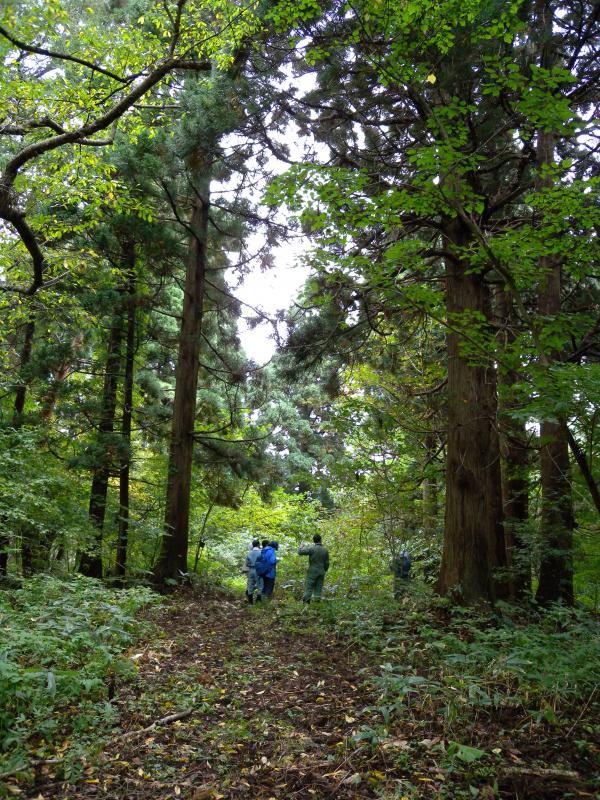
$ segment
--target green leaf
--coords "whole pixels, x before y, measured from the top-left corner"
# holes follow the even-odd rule
[[[485,755],[485,751],[459,743],[454,741],[450,741],[448,746],[447,753],[450,756],[458,759],[466,763],[470,763],[478,760]]]

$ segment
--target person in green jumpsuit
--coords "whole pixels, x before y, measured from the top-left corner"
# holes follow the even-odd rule
[[[309,603],[314,594],[315,599],[320,600],[324,581],[325,575],[329,567],[329,554],[327,549],[322,544],[322,540],[321,535],[315,534],[313,538],[314,545],[301,546],[298,551],[299,555],[309,555],[309,564],[306,578],[305,589],[302,602]]]

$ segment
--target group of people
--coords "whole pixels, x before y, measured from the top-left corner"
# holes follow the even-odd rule
[[[278,542],[265,539],[261,542],[255,538],[246,557],[244,570],[247,574],[247,599],[249,603],[260,602],[265,598],[269,599],[272,597],[276,579]],[[298,550],[298,554],[308,556],[309,560],[303,597],[303,603],[310,603],[312,597],[320,601],[326,572],[329,568],[329,554],[327,548],[323,546],[320,534],[314,534],[312,545],[303,545]]]
[[[247,574],[247,599],[250,604],[272,598],[276,578],[278,541],[265,539],[261,542],[255,538],[245,560],[244,570]],[[313,597],[317,600],[321,599],[324,580],[329,567],[329,551],[323,546],[321,534],[314,534],[312,545],[303,545],[297,551],[299,555],[308,556],[309,560],[304,589],[303,602],[310,603]],[[403,547],[392,559],[390,566],[394,581],[394,597],[400,599],[409,580],[412,562],[407,549]]]

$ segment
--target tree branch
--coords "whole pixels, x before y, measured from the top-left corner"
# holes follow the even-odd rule
[[[32,260],[34,275],[32,283],[27,290],[21,292],[26,295],[33,295],[43,284],[43,276],[46,266],[45,259],[37,240],[33,231],[25,219],[25,215],[16,209],[10,208],[3,209],[0,203],[0,216],[12,225],[19,235],[24,245],[30,254]],[[9,291],[8,287],[3,285],[2,290]]]
[[[7,187],[12,186],[20,168],[31,160],[66,144],[80,143],[97,132],[104,130],[119,119],[132,106],[170,72],[177,69],[203,71],[209,71],[211,67],[211,62],[207,60],[201,62],[177,59],[168,59],[156,67],[141,81],[105,113],[94,121],[72,131],[65,132],[38,142],[33,143],[26,147],[7,164],[2,178],[3,190]]]
[[[0,34],[18,48],[23,51],[79,64],[91,70],[105,75],[113,80],[123,83],[131,82],[131,77],[125,78],[114,73],[89,61],[71,55],[50,50],[25,43],[15,37],[7,31],[4,27],[0,26]]]

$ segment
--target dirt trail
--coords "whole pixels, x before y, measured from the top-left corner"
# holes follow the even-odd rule
[[[365,798],[377,796],[374,789],[382,768],[381,757],[357,746],[351,735],[357,729],[360,712],[370,702],[361,672],[366,657],[310,622],[318,610],[301,608],[281,615],[276,602],[268,607],[247,607],[224,597],[196,598],[189,596],[170,601],[158,616],[162,634],[132,654],[139,671],[134,682],[118,688],[115,697],[121,728],[103,752],[99,766],[89,768],[74,787],[53,780],[51,767],[44,771],[30,797],[57,798],[181,798],[185,800],[285,798]],[[186,711],[189,715],[140,732],[156,721]]]

